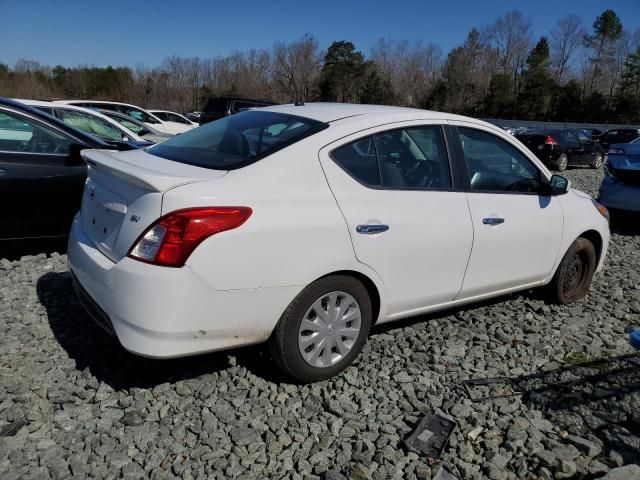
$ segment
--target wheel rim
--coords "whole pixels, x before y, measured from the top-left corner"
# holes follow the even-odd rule
[[[594,167],[597,168],[602,164],[602,156],[599,154],[597,154],[594,160]]]
[[[568,272],[563,283],[563,292],[566,294],[572,292],[581,285],[584,280],[587,270],[584,259],[582,258],[580,254],[576,253],[571,259],[568,266]]]
[[[298,341],[299,350],[304,360],[311,366],[322,368],[330,367],[340,362],[353,348],[359,336],[361,327],[361,311],[358,303],[353,296],[345,292],[335,291],[323,295],[312,304],[303,317],[299,330]]]
[[[568,162],[568,158],[565,156],[560,157],[559,168],[561,170],[565,170],[567,166]]]

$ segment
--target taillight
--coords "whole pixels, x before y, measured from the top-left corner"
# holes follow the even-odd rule
[[[551,136],[547,136],[544,143],[546,145],[558,145],[558,142]]]
[[[160,218],[145,231],[134,244],[127,256],[137,260],[163,266],[182,267],[190,255],[201,242],[212,235],[239,227],[248,219],[252,212],[250,207],[201,207],[174,211]]]

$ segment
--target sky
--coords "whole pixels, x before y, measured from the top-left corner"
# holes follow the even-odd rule
[[[517,9],[532,21],[533,32],[536,37],[547,34],[559,18],[571,13],[579,15],[589,30],[598,14],[609,7],[617,13],[626,29],[631,32],[640,29],[640,0],[534,0],[520,1],[494,0],[415,1],[313,0],[231,1],[209,0],[58,0],[0,0],[0,10],[3,21],[0,30],[0,62],[13,66],[20,58],[39,61],[44,64],[71,66],[82,64],[101,66],[154,66],[170,55],[210,57],[252,49],[270,49],[276,41],[295,41],[307,33],[314,35],[322,48],[328,47],[333,40],[350,40],[367,55],[378,39],[385,37],[401,40],[432,42],[440,45],[445,52],[462,43],[471,28],[486,26],[508,10]]]

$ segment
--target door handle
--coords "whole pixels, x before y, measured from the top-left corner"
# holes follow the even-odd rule
[[[365,225],[358,225],[356,228],[357,233],[366,234],[372,234],[381,233],[389,230],[389,226],[381,224],[369,224]]]
[[[483,224],[488,225],[497,225],[501,224],[505,222],[504,218],[490,217],[483,219]]]

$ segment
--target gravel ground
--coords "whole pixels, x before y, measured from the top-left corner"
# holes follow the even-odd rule
[[[640,413],[640,362],[627,343],[627,331],[640,325],[640,237],[626,231],[614,234],[605,270],[597,277],[587,300],[568,307],[548,305],[534,291],[375,329],[357,364],[333,380],[309,386],[291,385],[282,379],[259,347],[172,361],[154,361],[130,355],[89,320],[75,299],[63,254],[24,257],[16,261],[0,260],[0,436],[4,426],[23,427],[0,438],[0,478],[228,478],[425,479],[435,477],[443,465],[460,478],[598,478],[603,475],[626,480],[640,478]],[[440,460],[428,459],[403,449],[401,442],[426,413],[440,410],[455,418],[458,423]],[[594,195],[602,173],[588,170],[567,171],[575,186]],[[514,382],[464,390],[461,381],[489,377],[508,377]],[[523,389],[524,394],[487,400],[477,397]],[[604,359],[597,365],[579,365],[597,359]]]

